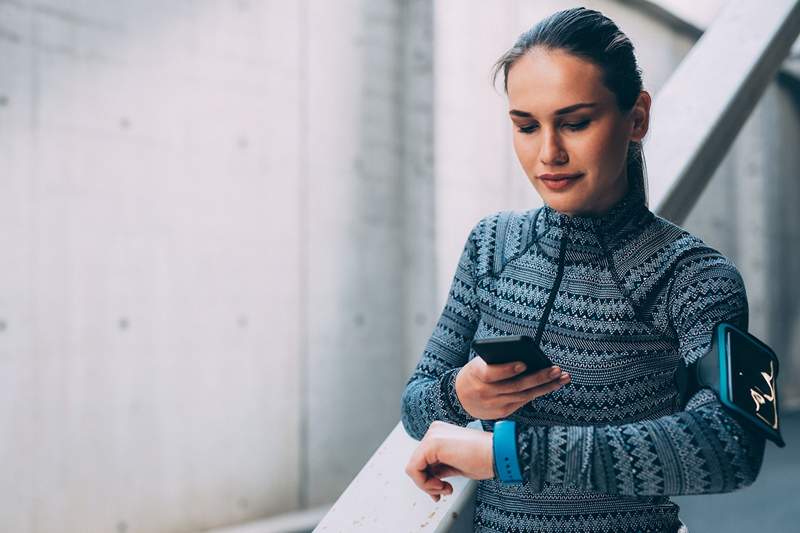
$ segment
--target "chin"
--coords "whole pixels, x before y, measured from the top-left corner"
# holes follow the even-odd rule
[[[571,214],[580,210],[582,205],[581,196],[578,191],[567,191],[563,193],[552,191],[542,184],[536,183],[534,188],[545,204],[560,212]]]
[[[559,197],[558,195],[548,194],[543,196],[544,201],[552,208],[560,212],[571,215],[580,210],[580,203],[570,198]]]

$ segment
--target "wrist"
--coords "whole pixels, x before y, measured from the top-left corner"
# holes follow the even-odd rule
[[[469,413],[461,402],[457,392],[457,379],[462,367],[458,367],[448,371],[442,378],[442,382],[441,393],[445,408],[453,422],[462,426],[477,419]]]

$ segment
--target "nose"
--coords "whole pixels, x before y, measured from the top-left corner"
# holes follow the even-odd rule
[[[564,165],[568,160],[568,156],[562,146],[556,132],[544,133],[542,144],[540,148],[540,161],[545,165]]]

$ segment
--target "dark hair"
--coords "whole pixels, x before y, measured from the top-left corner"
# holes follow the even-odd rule
[[[592,62],[602,70],[604,86],[614,93],[619,109],[624,113],[633,107],[643,87],[640,69],[635,56],[633,44],[614,22],[600,12],[582,7],[559,11],[547,17],[520,35],[514,45],[498,59],[493,68],[491,81],[494,85],[501,70],[504,75],[504,90],[507,94],[508,71],[515,61],[536,46],[551,50],[559,49]],[[630,141],[627,156],[627,172],[630,185],[641,185],[647,204],[647,193],[645,163],[640,142]]]

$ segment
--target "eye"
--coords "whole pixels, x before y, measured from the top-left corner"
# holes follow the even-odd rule
[[[578,131],[584,129],[590,124],[591,120],[585,120],[580,122],[574,123],[564,123],[563,126],[567,128],[571,131]],[[532,125],[518,127],[518,131],[524,134],[529,134],[534,132],[539,126],[535,124],[530,124]]]
[[[586,120],[578,123],[566,123],[563,125],[573,131],[576,131],[581,130],[587,127],[591,121],[590,120]]]

